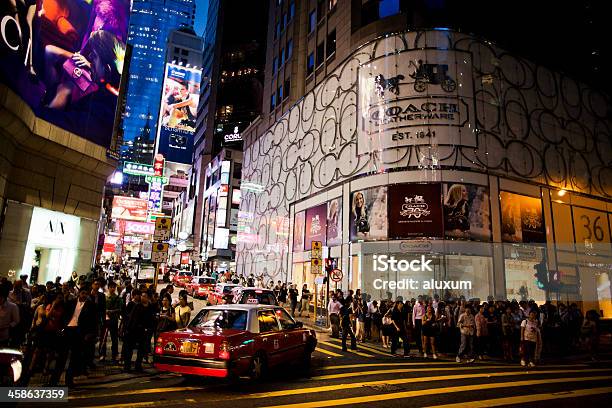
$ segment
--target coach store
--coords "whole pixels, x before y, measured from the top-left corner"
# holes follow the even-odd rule
[[[539,66],[481,39],[445,30],[389,34],[366,43],[262,134],[244,141],[243,181],[259,186],[257,191],[244,192],[240,207],[243,223],[238,229],[252,234],[238,237],[237,271],[246,274],[273,271],[271,278],[312,285],[318,280],[309,263],[312,241],[322,241],[324,258],[334,258],[342,272],[342,280],[332,285],[346,289],[360,289],[376,298],[401,296],[407,299],[419,294],[474,298],[526,299],[574,302],[612,316],[610,277],[612,269],[612,247],[610,243],[612,204],[612,148],[610,140],[609,98],[581,82]],[[276,233],[274,226],[279,217],[289,221],[289,236]],[[535,277],[536,265],[546,266],[542,276]]]

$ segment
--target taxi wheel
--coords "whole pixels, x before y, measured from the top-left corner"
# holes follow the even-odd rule
[[[256,381],[262,379],[265,373],[266,367],[266,362],[265,355],[259,351],[253,358],[251,362],[250,372],[249,375],[251,379]]]
[[[311,366],[312,355],[310,351],[309,353],[308,350],[304,355],[302,361],[302,367],[303,367],[305,371],[309,371],[309,370]]]

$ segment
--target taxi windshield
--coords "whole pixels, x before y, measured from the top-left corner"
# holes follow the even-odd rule
[[[205,309],[200,312],[192,321],[189,326],[193,328],[214,328],[227,329],[246,330],[247,316],[247,312],[239,310],[221,310]]]

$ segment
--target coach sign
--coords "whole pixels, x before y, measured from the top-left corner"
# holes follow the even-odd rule
[[[383,56],[359,67],[359,125],[358,154],[368,153],[374,150],[384,150],[398,147],[416,145],[453,145],[476,146],[476,139],[474,123],[474,106],[471,55],[465,52],[438,50],[414,50]]]

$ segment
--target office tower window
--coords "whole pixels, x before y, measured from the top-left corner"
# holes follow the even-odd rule
[[[290,78],[287,78],[285,81],[284,86],[285,90],[284,99],[288,98],[290,93],[291,86],[290,82]]]
[[[292,39],[289,39],[286,46],[286,54],[285,59],[288,60],[290,59],[292,55],[292,51],[293,45]]]
[[[272,74],[275,74],[278,68],[278,58],[276,57],[274,57],[273,61],[272,70]]]
[[[280,27],[280,22],[277,22],[275,28],[274,35],[274,39],[277,39],[280,35],[281,30]]]
[[[288,17],[287,13],[284,13],[283,16],[282,23],[283,21],[283,26],[286,27],[288,23]]]
[[[317,3],[317,21],[321,21],[325,15],[326,13],[326,2],[323,0],[319,0]]]
[[[288,19],[291,20],[295,15],[295,2],[296,1],[292,0],[289,5],[289,8],[288,12],[289,16]]]
[[[310,75],[314,70],[315,61],[314,57],[314,53],[311,52],[308,56],[307,63],[307,74]]]
[[[280,52],[280,59],[279,70],[281,65],[282,66],[285,62],[285,48],[282,48]]]
[[[400,13],[400,0],[383,0],[379,2],[379,18],[383,18]]]
[[[270,105],[270,110],[273,111],[275,109],[276,105],[276,93],[273,92],[271,96]]]
[[[317,66],[321,65],[324,61],[325,52],[324,54],[325,47],[325,43],[324,41],[320,43],[319,43],[316,50],[316,60]]]
[[[314,30],[316,27],[317,18],[316,14],[316,10],[312,10],[309,14],[309,33],[314,31]]]
[[[336,31],[335,29],[329,33],[327,37],[327,55],[326,53],[327,58],[328,58],[334,54],[336,50]]]
[[[277,99],[279,103],[280,104],[283,99],[283,85],[281,85],[278,87],[277,94]]]

